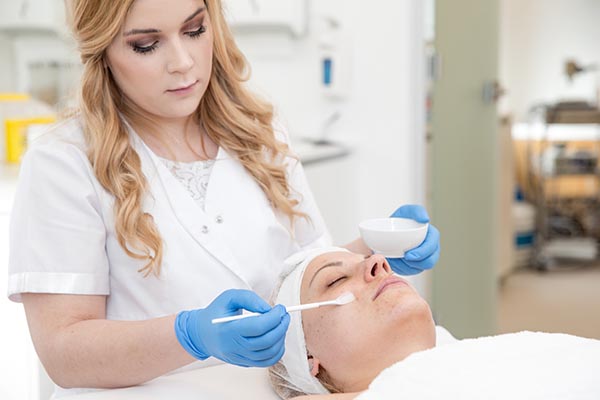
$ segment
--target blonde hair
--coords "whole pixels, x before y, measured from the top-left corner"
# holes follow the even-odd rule
[[[162,238],[151,215],[142,211],[142,201],[148,190],[148,183],[142,171],[140,158],[130,144],[128,130],[119,113],[130,119],[144,119],[143,111],[123,96],[107,67],[106,49],[119,33],[129,10],[135,0],[71,0],[69,5],[72,30],[79,47],[84,67],[80,91],[80,111],[84,124],[89,159],[99,182],[115,199],[115,228],[119,244],[130,257],[148,261],[140,271],[146,276],[151,273],[160,274],[163,252]],[[289,217],[292,227],[296,217],[308,217],[295,209],[298,201],[292,198],[286,175],[286,168],[282,161],[289,151],[287,144],[277,140],[273,128],[273,106],[255,97],[244,85],[250,75],[246,60],[238,48],[223,16],[221,0],[205,0],[213,31],[213,65],[210,81],[197,110],[197,116],[212,141],[233,153],[262,189],[272,206]]]
[[[292,383],[292,379],[283,362],[280,359],[278,362],[268,368],[269,379],[271,386],[278,396],[285,400],[301,396],[305,396],[311,394],[298,387]],[[318,380],[329,393],[332,394],[345,393],[335,385],[332,379],[324,368],[320,367],[319,373],[315,376]]]

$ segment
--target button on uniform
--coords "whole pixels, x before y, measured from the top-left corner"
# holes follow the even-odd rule
[[[223,223],[223,217],[220,215],[218,215],[215,220],[217,220],[215,221],[219,224]]]
[[[204,225],[203,225],[201,229],[202,233],[206,234],[210,231],[209,230],[208,226]]]

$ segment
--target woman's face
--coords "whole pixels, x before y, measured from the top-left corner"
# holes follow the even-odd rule
[[[326,370],[334,385],[344,392],[365,390],[373,379],[384,369],[414,352],[431,348],[435,345],[435,328],[430,309],[425,301],[408,282],[393,273],[384,257],[377,255],[367,257],[347,252],[332,252],[317,257],[309,265],[304,275],[301,290],[301,303],[307,303],[334,299],[348,291],[355,295],[355,301],[343,306],[328,306],[302,312],[302,319],[308,352]]]
[[[120,33],[107,49],[107,63],[117,84],[124,95],[145,111],[160,119],[176,119],[188,117],[196,110],[209,82],[212,67],[213,47],[213,38],[210,18],[203,0],[136,0],[130,10]]]

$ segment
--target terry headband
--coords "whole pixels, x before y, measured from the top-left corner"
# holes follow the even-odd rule
[[[302,323],[301,312],[290,313],[290,324],[285,341],[285,353],[280,361],[287,371],[287,381],[300,391],[309,394],[328,394],[329,392],[310,372],[310,367],[308,362],[305,338]],[[304,273],[310,262],[320,255],[332,252],[350,252],[346,249],[337,247],[326,247],[306,250],[296,253],[286,259],[281,285],[273,304],[294,305],[301,304],[301,285]]]

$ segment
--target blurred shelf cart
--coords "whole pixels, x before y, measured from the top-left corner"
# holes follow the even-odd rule
[[[599,259],[600,227],[600,170],[597,162],[600,157],[600,111],[590,107],[586,109],[556,108],[548,107],[540,122],[521,127],[520,137],[526,137],[526,161],[528,165],[524,176],[526,183],[526,197],[536,206],[536,236],[531,264],[538,269],[545,270],[558,263],[568,263],[593,262]]]

